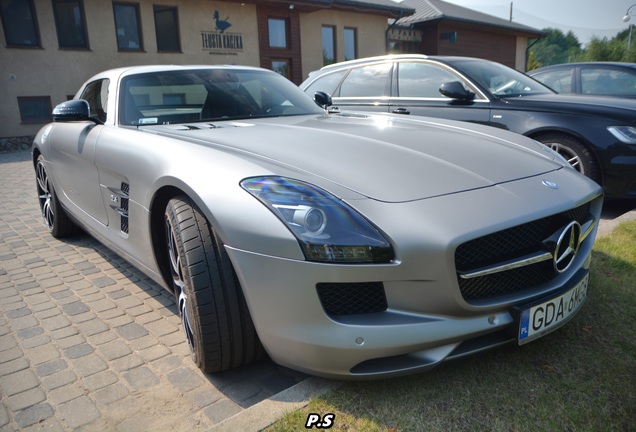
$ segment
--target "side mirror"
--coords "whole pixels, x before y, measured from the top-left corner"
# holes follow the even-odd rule
[[[320,91],[316,91],[314,95],[314,102],[321,107],[321,108],[326,109],[333,104],[332,97],[328,93]]]
[[[467,100],[473,100],[476,94],[466,89],[463,84],[458,81],[453,81],[444,83],[440,86],[439,91],[442,95],[454,99]]]
[[[90,117],[90,108],[88,102],[82,99],[78,99],[76,100],[69,100],[58,105],[53,109],[52,116],[54,122],[90,121],[92,121],[98,124],[104,124],[97,119]]]

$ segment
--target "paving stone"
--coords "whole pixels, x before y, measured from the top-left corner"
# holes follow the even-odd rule
[[[109,405],[122,399],[129,395],[129,391],[125,385],[118,383],[104,388],[94,393],[95,400],[99,403],[103,405]]]
[[[51,338],[46,334],[43,334],[27,339],[22,342],[22,347],[26,349],[29,349],[41,346],[45,344],[48,344],[51,340]]]
[[[119,327],[116,330],[119,335],[125,339],[130,341],[147,335],[148,331],[140,325],[136,323],[130,323]]]
[[[46,397],[44,393],[40,388],[34,388],[9,397],[8,396],[7,405],[10,410],[14,412],[25,409],[40,403],[44,401]]]
[[[107,370],[90,376],[83,379],[83,382],[86,389],[92,392],[100,389],[115,383],[118,381],[117,375],[109,370]]]
[[[94,403],[86,396],[82,396],[71,401],[63,404],[58,407],[58,411],[63,420],[70,428],[74,429],[86,425],[99,418],[100,414]]]
[[[173,333],[180,330],[180,326],[176,326],[165,319],[161,319],[147,324],[145,326],[149,331],[158,336],[165,336]]]
[[[147,362],[151,362],[171,354],[171,350],[163,345],[156,345],[149,348],[138,351],[138,353],[141,357],[141,358]]]
[[[70,359],[76,359],[85,356],[94,352],[94,348],[90,345],[85,343],[81,343],[73,346],[65,350],[64,353],[65,356]]]
[[[204,383],[204,381],[196,372],[191,369],[185,368],[181,368],[170,372],[167,376],[168,381],[178,390],[183,393],[190,391],[198,387]]]
[[[5,363],[19,358],[23,356],[24,354],[21,348],[17,346],[14,347],[8,350],[3,351],[0,355],[0,363]]]
[[[138,355],[133,354],[111,361],[110,365],[112,369],[119,372],[123,372],[137,367],[145,363]]]
[[[112,279],[108,277],[103,277],[99,278],[93,279],[91,281],[96,287],[101,288],[112,285],[116,284],[116,282]]]
[[[90,301],[90,309],[97,313],[117,308],[117,305],[111,301],[105,298],[104,298],[94,301]]]
[[[43,387],[49,390],[53,390],[57,388],[62,387],[68,384],[75,382],[77,379],[77,375],[71,370],[66,369],[45,377],[41,381]]]
[[[77,333],[62,339],[57,340],[56,343],[59,348],[64,350],[69,348],[86,342],[86,340],[83,335],[79,334],[76,329]]]
[[[52,344],[45,344],[26,350],[25,351],[25,355],[29,358],[32,365],[38,365],[60,357],[60,354],[57,348]]]
[[[17,346],[17,342],[14,337],[13,335],[9,334],[5,335],[0,337],[0,352],[9,350]]]
[[[54,331],[70,326],[71,322],[63,315],[60,315],[41,321],[41,326],[50,331]]]
[[[0,428],[4,427],[8,424],[10,420],[9,415],[4,405],[5,404],[0,404]]]
[[[75,335],[79,334],[79,330],[76,328],[71,326],[67,326],[50,332],[52,338],[56,340],[59,340],[68,338]]]
[[[238,402],[242,402],[247,400],[257,395],[261,392],[261,388],[257,385],[252,382],[247,381],[243,381],[225,388],[223,391],[224,394],[231,399]]]
[[[134,319],[130,316],[125,314],[116,318],[110,319],[109,318],[108,323],[111,327],[115,328],[123,326],[129,324],[133,323]]]
[[[47,397],[48,401],[54,405],[62,404],[73,400],[85,395],[86,393],[85,389],[80,386],[77,381],[72,382],[72,383],[59,387],[48,392]]]
[[[34,373],[30,370],[26,369],[0,377],[0,385],[5,395],[11,396],[36,387],[38,386],[38,381]]]
[[[115,339],[117,339],[117,335],[110,331],[104,331],[106,332],[99,333],[89,337],[89,341],[93,346],[97,346],[106,343]]]
[[[152,363],[152,367],[156,370],[161,374],[166,374],[171,371],[181,366],[182,363],[180,359],[173,355],[171,355],[160,359]]]
[[[104,332],[109,330],[109,326],[105,323],[101,321],[96,320],[92,321],[83,322],[77,325],[79,329],[85,336],[89,337],[96,334]]]
[[[30,407],[17,413],[15,417],[16,422],[20,428],[25,428],[34,424],[39,423],[55,414],[51,406],[47,403],[41,403]]]
[[[123,357],[132,353],[131,348],[124,342],[120,340],[114,340],[100,346],[99,350],[102,356],[108,361],[115,360]]]
[[[80,301],[66,304],[61,308],[66,315],[71,316],[78,315],[89,311],[90,309],[86,304]]]
[[[0,376],[5,376],[29,368],[30,365],[28,359],[21,357],[14,360],[6,362],[0,364]]]
[[[191,392],[188,396],[193,402],[197,408],[201,409],[206,407],[220,400],[224,395],[213,386],[205,386]]]
[[[12,328],[16,331],[22,330],[28,328],[38,326],[39,322],[33,315],[29,314],[30,315],[23,316],[10,320],[10,324]]]
[[[75,359],[71,360],[77,374],[81,377],[86,377],[102,371],[108,368],[107,364],[97,355],[95,354],[91,354]]]
[[[152,335],[148,335],[128,342],[132,350],[136,352],[138,351],[142,351],[146,349],[154,346],[158,344],[158,340]]]
[[[22,308],[10,311],[9,312],[5,314],[7,318],[12,319],[18,318],[21,317],[32,314],[32,310],[27,307],[23,307],[25,308]]]
[[[38,376],[43,377],[51,375],[68,368],[66,361],[62,359],[55,359],[39,365],[35,368]]]
[[[124,377],[127,381],[135,390],[139,390],[144,389],[151,387],[160,383],[159,379],[147,366],[142,366],[130,370],[124,373]]]

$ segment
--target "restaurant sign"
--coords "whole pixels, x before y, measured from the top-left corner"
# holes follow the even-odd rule
[[[227,17],[221,21],[218,10],[215,10],[213,18],[214,20],[214,30],[201,32],[202,49],[207,51],[212,55],[236,55],[243,50],[243,34],[234,32],[226,32],[232,25]]]

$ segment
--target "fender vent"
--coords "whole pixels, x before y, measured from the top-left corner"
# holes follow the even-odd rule
[[[129,219],[128,215],[129,207],[129,184],[122,181],[121,185],[121,189],[122,195],[120,201],[120,219],[121,231],[127,234],[129,233]]]

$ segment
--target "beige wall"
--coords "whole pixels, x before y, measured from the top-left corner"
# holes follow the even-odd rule
[[[386,54],[386,44],[385,33],[388,27],[387,17],[381,16],[330,11],[320,11],[312,13],[300,15],[302,62],[303,79],[307,78],[309,72],[319,69],[323,66],[322,44],[322,25],[336,26],[336,62],[344,61],[344,40],[343,35],[345,27],[357,29],[357,54],[359,58]]]
[[[522,72],[526,72],[526,52],[528,45],[528,38],[524,37],[517,37],[516,51],[515,68],[516,69]]]

